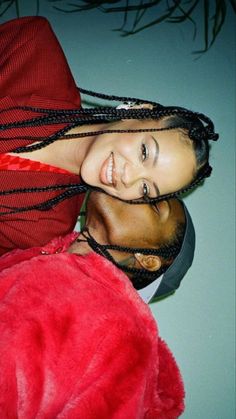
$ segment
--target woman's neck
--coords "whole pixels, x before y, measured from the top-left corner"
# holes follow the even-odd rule
[[[79,175],[82,163],[92,144],[96,136],[92,135],[91,136],[78,138],[66,139],[66,138],[55,141],[47,146],[35,151],[19,153],[17,155],[20,157],[47,164],[63,169],[75,174]],[[80,126],[73,128],[67,132],[68,135],[73,134],[79,134],[87,132],[94,132],[103,129],[104,125],[99,124],[95,125],[88,125]],[[8,153],[13,155],[15,153]]]

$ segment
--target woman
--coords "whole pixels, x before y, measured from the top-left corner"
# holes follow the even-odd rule
[[[88,109],[80,108],[80,96],[61,48],[47,20],[38,16],[13,20],[0,27],[0,62],[2,78],[0,107],[1,111],[0,151],[1,203],[0,212],[1,222],[1,254],[15,247],[26,247],[43,244],[58,234],[65,234],[74,228],[82,200],[82,194],[91,187],[100,189],[118,198],[132,202],[150,202],[174,196],[192,188],[212,172],[208,162],[209,149],[208,140],[217,138],[211,120],[205,116],[182,108],[162,106],[153,102],[136,101],[134,106],[103,107]],[[129,99],[96,94],[79,89],[83,92],[107,99],[123,101]]]

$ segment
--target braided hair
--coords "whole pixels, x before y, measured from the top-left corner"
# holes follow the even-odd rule
[[[83,241],[87,241],[88,245],[97,253],[103,256],[124,272],[128,274],[135,289],[141,289],[148,285],[164,273],[180,252],[185,232],[185,222],[178,222],[173,237],[163,245],[157,248],[138,248],[123,246],[112,244],[101,244],[96,241],[86,226],[83,228],[77,241],[79,242]],[[126,266],[121,262],[117,262],[110,252],[110,250],[114,250],[131,254],[140,253],[147,255],[156,255],[162,257],[162,265],[160,269],[154,272],[141,268],[137,268]]]
[[[211,120],[203,114],[191,111],[184,108],[176,107],[167,107],[155,102],[136,98],[127,97],[111,96],[86,90],[80,88],[81,93],[104,100],[126,102],[135,102],[135,104],[149,103],[154,107],[151,109],[124,109],[111,106],[98,107],[79,109],[47,109],[24,106],[11,107],[9,110],[16,109],[27,112],[32,111],[38,115],[36,117],[19,121],[2,124],[0,126],[1,131],[12,129],[16,130],[16,138],[23,140],[33,140],[34,144],[27,146],[23,146],[16,148],[10,151],[16,153],[29,152],[44,148],[56,141],[60,139],[70,139],[104,134],[117,133],[151,132],[167,130],[179,129],[186,133],[192,141],[196,156],[197,164],[197,169],[195,177],[189,185],[175,192],[163,195],[155,198],[141,197],[139,199],[126,201],[132,204],[153,203],[166,199],[178,196],[190,190],[202,182],[204,178],[210,176],[212,169],[208,162],[209,152],[208,140],[218,140],[218,135],[214,131],[214,126]],[[66,199],[91,189],[97,189],[83,182],[78,184],[56,185],[52,185],[30,188],[22,188],[0,191],[0,196],[4,196],[12,194],[21,194],[54,191],[59,191],[57,196],[46,200],[38,204],[21,207],[5,207],[1,205],[0,215],[16,213],[34,210],[46,211]],[[101,131],[72,134],[67,134],[72,128],[83,125],[91,125],[100,123],[116,121],[122,119],[153,120],[160,119],[164,119],[164,127],[160,128],[121,130],[106,129]],[[65,127],[57,130],[54,134],[47,137],[43,137],[17,136],[17,129],[28,127],[36,127],[48,125],[56,125],[65,124]],[[6,142],[13,139],[5,137],[2,141]]]

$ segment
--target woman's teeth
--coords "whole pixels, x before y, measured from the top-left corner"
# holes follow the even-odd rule
[[[112,184],[113,182],[113,153],[111,153],[108,163],[107,169],[106,172],[107,179],[108,183]]]

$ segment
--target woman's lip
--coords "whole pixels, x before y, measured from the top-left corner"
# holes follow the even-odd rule
[[[105,185],[114,187],[116,186],[116,182],[114,174],[114,168],[115,166],[114,161],[114,157],[112,152],[111,152],[107,159],[104,161],[101,167],[100,174],[99,173],[100,182]],[[111,158],[113,159],[112,170],[112,183],[110,183],[107,176],[109,163]]]

